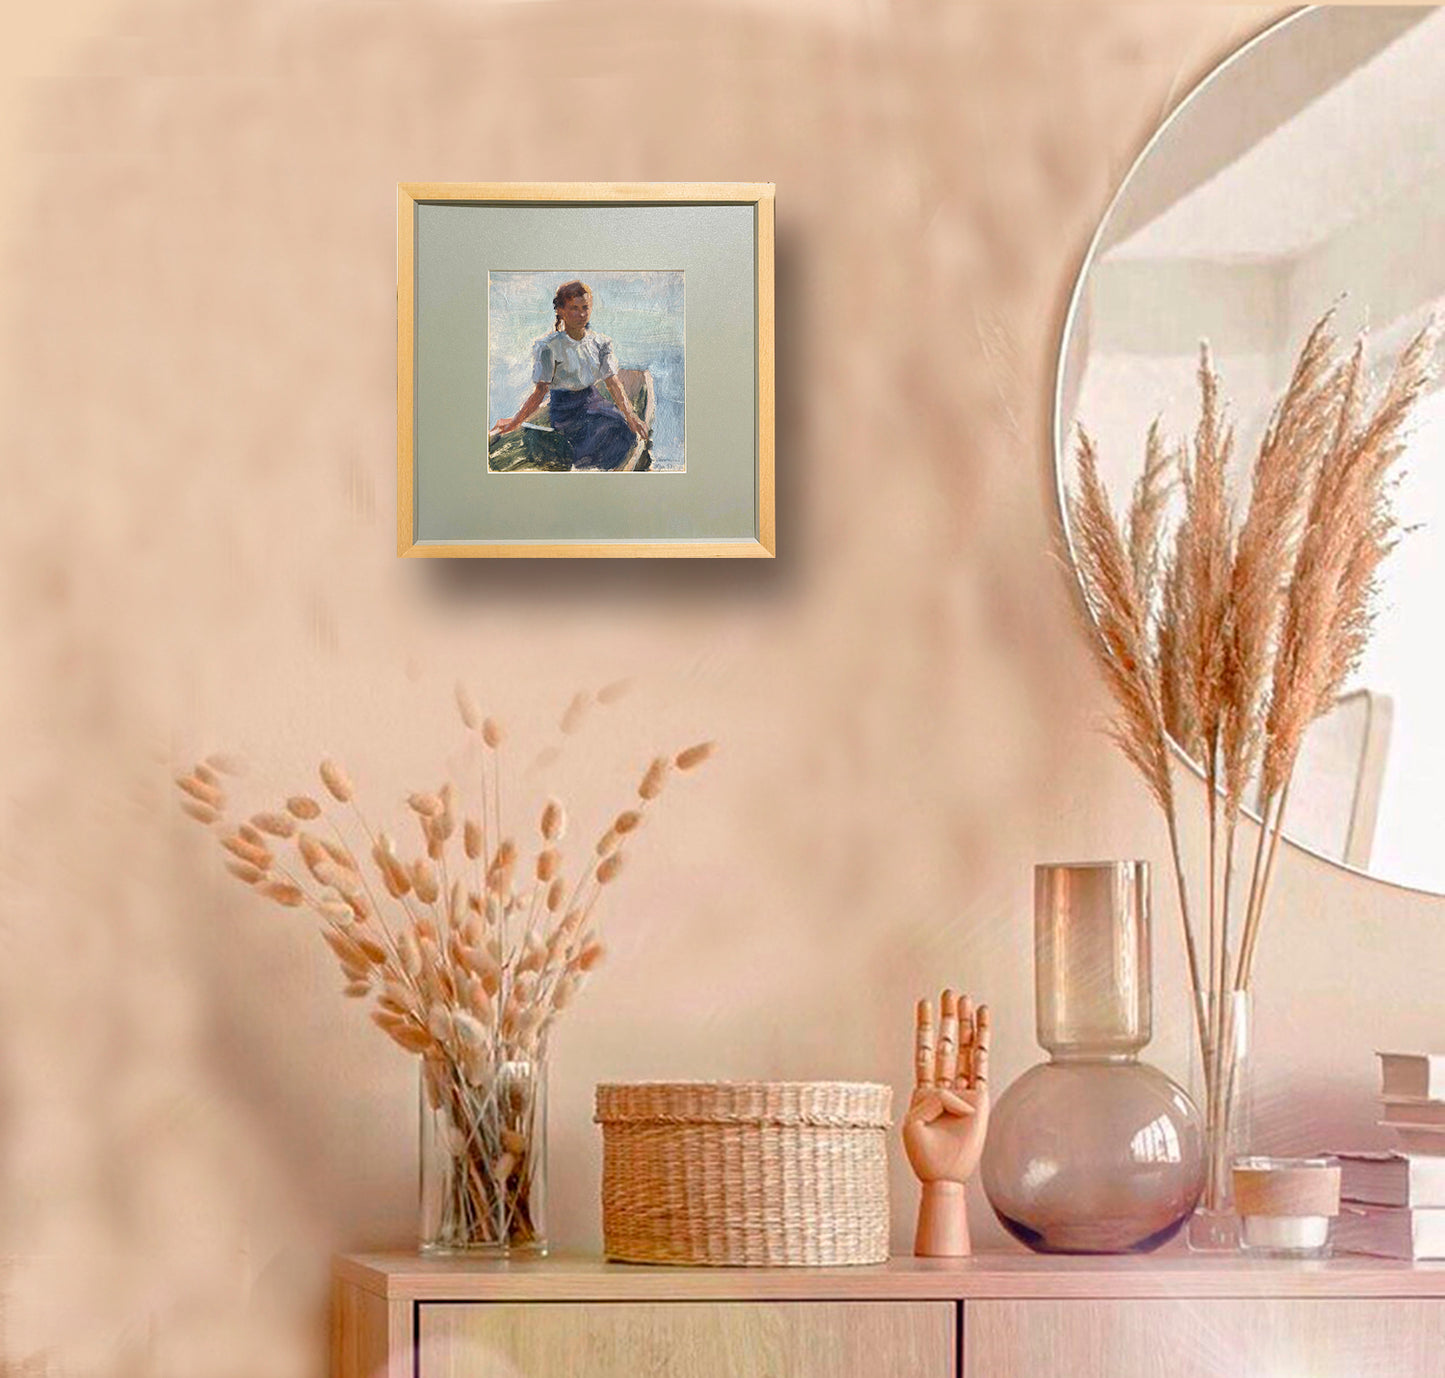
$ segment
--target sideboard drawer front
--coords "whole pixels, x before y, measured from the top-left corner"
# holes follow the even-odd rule
[[[1439,1378],[1445,1370],[1445,1302],[1396,1300],[1207,1300],[1067,1300],[969,1301],[964,1308],[965,1378],[1114,1378],[1167,1374],[1169,1378],[1297,1378],[1358,1378],[1373,1373],[1394,1378]]]
[[[754,1302],[558,1303],[422,1303],[419,1309],[420,1378],[706,1378],[953,1378],[955,1349],[953,1302]]]

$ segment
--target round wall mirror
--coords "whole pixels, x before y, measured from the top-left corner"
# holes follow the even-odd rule
[[[1239,482],[1311,325],[1333,305],[1342,339],[1367,330],[1367,360],[1381,369],[1433,314],[1445,317],[1445,11],[1415,8],[1321,8],[1303,11],[1274,26],[1226,61],[1174,112],[1135,164],[1101,224],[1075,290],[1060,358],[1054,436],[1061,495],[1073,475],[1075,426],[1082,424],[1097,443],[1100,471],[1117,511],[1125,507],[1143,465],[1146,432],[1157,417],[1168,435],[1187,436],[1198,418],[1197,366],[1201,341],[1208,341],[1237,432]],[[1323,857],[1395,884],[1445,894],[1445,397],[1437,382],[1416,413],[1394,505],[1409,532],[1385,563],[1375,636],[1358,671],[1333,710],[1314,723],[1304,745],[1285,817],[1285,836]]]

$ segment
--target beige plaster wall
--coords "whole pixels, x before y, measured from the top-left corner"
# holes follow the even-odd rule
[[[555,1040],[552,1233],[564,1248],[596,1248],[599,1153],[589,1101],[597,1079],[690,1076],[908,1078],[909,1010],[916,995],[955,981],[995,1004],[1000,1084],[1033,1061],[1028,868],[1039,858],[1165,852],[1144,793],[1097,730],[1106,712],[1051,545],[1054,483],[1045,441],[1053,354],[1072,273],[1109,191],[1150,129],[1212,59],[1266,20],[1261,9],[1047,9],[918,5],[360,4],[265,0],[119,5],[93,0],[30,14],[5,51],[3,267],[3,676],[0,680],[0,1122],[5,1125],[3,1355],[22,1374],[280,1374],[317,1372],[327,1251],[408,1243],[414,1223],[414,1068],[339,997],[329,955],[309,930],[231,885],[169,799],[172,768],[221,745],[250,755],[257,793],[296,785],[324,752],[344,758],[381,815],[457,750],[450,686],[462,675],[521,740],[541,745],[572,690],[632,674],[639,688],[578,740],[556,781],[579,815],[599,819],[652,748],[715,735],[725,752],[662,813],[609,907],[612,960]],[[779,559],[770,565],[401,563],[394,557],[394,183],[427,179],[773,179],[779,186]],[[1261,960],[1262,1142],[1297,1149],[1371,1138],[1372,1044],[1439,1044],[1442,902],[1386,890],[1287,855]],[[1183,1072],[1183,968],[1161,886],[1156,1061]],[[906,1246],[914,1197],[895,1170],[895,1241]],[[979,1236],[999,1242],[978,1201]]]

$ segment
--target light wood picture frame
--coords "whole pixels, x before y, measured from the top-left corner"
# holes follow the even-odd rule
[[[774,186],[770,183],[404,183],[398,189],[398,555],[405,557],[774,558]],[[564,322],[561,306],[586,308]]]

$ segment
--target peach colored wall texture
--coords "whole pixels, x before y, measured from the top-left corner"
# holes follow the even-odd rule
[[[1097,730],[1107,711],[1055,560],[1048,413],[1054,350],[1073,271],[1107,196],[1152,127],[1214,59],[1270,17],[1261,8],[1031,10],[922,4],[392,4],[253,0],[112,6],[96,0],[31,17],[4,60],[23,82],[5,106],[4,501],[0,1028],[5,1193],[3,1359],[22,1374],[274,1375],[319,1372],[328,1250],[408,1243],[414,1217],[415,1069],[340,995],[331,957],[310,929],[232,885],[170,799],[173,768],[220,746],[248,754],[258,796],[306,781],[323,751],[343,758],[378,812],[436,776],[458,744],[450,686],[461,675],[519,739],[541,741],[574,689],[632,675],[639,688],[581,735],[556,777],[578,817],[599,820],[652,749],[716,735],[724,753],[661,812],[605,915],[612,958],[555,1039],[552,1234],[563,1248],[596,1249],[599,1151],[589,1103],[597,1079],[660,1077],[908,1078],[911,1000],[952,980],[995,1005],[998,1084],[1033,1061],[1029,867],[1040,858],[1166,854],[1145,794]],[[394,550],[394,184],[412,179],[768,179],[778,183],[779,551],[773,563],[398,562]],[[1290,854],[1261,958],[1262,1140],[1279,1149],[1370,1139],[1371,1044],[1430,1041],[1445,958],[1441,902],[1387,890]],[[1156,1061],[1183,1073],[1183,975],[1167,892],[1160,888]],[[898,1155],[894,1244],[906,1248],[914,1199]],[[997,1243],[985,1205],[975,1201],[975,1231]]]

